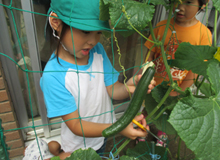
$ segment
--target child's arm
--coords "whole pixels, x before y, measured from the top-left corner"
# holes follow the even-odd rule
[[[78,110],[75,111],[69,114],[62,116],[62,118],[65,122],[69,129],[75,134],[79,136],[83,136],[83,133],[85,137],[100,137],[103,135],[101,134],[104,129],[110,126],[110,124],[106,124],[90,122],[89,121],[81,120],[81,123],[81,124],[80,125],[80,120],[78,119],[79,117]],[[81,125],[82,124],[82,127],[81,129]],[[68,121],[67,121],[65,120],[70,120]],[[71,120],[68,119],[73,119]],[[82,131],[83,129],[83,132]]]
[[[63,119],[70,130],[75,134],[79,136],[92,137],[101,137],[102,135],[102,131],[111,125],[112,124],[95,123],[87,121],[81,120],[81,124],[79,119],[74,119],[79,117],[78,112],[78,110],[67,115],[62,116]],[[131,123],[119,134],[121,134],[131,139],[134,139],[138,137],[145,137],[147,134],[148,133],[140,129],[136,129],[133,127],[133,123]],[[146,125],[146,120],[145,120],[143,115],[140,115],[135,117],[135,120],[140,121],[144,127],[148,127]],[[81,125],[82,123],[82,127],[81,129]],[[82,129],[83,127],[83,131],[82,133]],[[72,119],[73,120],[71,120],[68,119]],[[65,121],[67,120],[69,120],[69,121]]]
[[[186,88],[191,86],[194,82],[194,79],[196,79],[198,75],[199,74],[196,74],[191,71],[190,70],[181,84],[178,86],[183,90],[181,91],[185,91]],[[174,91],[170,93],[170,96],[177,96],[180,94],[178,92]]]
[[[129,91],[131,94],[134,93],[136,86],[139,81],[141,77],[141,75],[136,75],[135,77],[131,77],[126,83],[126,85],[123,84],[118,81],[112,85],[106,87],[107,89],[107,91],[110,97],[116,100],[121,100],[129,97]],[[153,80],[152,80],[150,85],[148,87],[148,92],[146,93],[150,93],[151,91],[155,86],[156,82]],[[127,88],[126,86],[127,84]],[[113,95],[112,93],[113,91]]]

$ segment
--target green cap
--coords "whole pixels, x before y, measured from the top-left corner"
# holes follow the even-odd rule
[[[52,10],[62,21],[68,25],[77,29],[88,31],[108,30],[110,29],[108,21],[105,21],[99,20],[100,11],[99,8],[99,0],[51,0],[51,2],[50,7],[48,11],[48,16]]]

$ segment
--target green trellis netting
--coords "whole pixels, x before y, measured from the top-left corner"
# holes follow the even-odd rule
[[[122,82],[124,82],[133,75],[134,69],[138,69],[137,70],[136,74],[140,68],[143,67],[145,54],[143,50],[144,50],[144,43],[149,35],[149,28],[153,26],[142,26],[139,28],[132,22],[134,22],[130,14],[129,9],[126,13],[126,4],[123,4],[128,0],[122,0],[120,5],[114,0],[116,4],[113,8],[115,7],[116,11],[113,12],[117,13],[118,11],[120,16],[116,18],[111,19],[112,22],[112,28],[109,33],[104,33],[106,38],[104,38],[103,45],[107,51],[111,52],[110,54],[108,53],[113,65],[120,73],[122,77]],[[28,126],[23,128],[16,128],[8,130],[3,130],[2,126],[2,122],[0,118],[0,132],[1,136],[0,143],[0,160],[8,160],[10,147],[6,145],[4,133],[12,131],[25,129],[28,128],[32,128],[35,134],[35,137],[37,137],[36,128],[44,126],[45,125],[35,125],[34,120],[33,109],[32,105],[33,105],[32,95],[30,84],[30,73],[33,74],[39,73],[44,71],[34,71],[29,68],[27,64],[27,59],[24,53],[24,48],[23,43],[27,40],[20,36],[13,11],[15,10],[19,12],[25,12],[44,17],[48,16],[42,13],[29,11],[14,7],[14,1],[10,0],[7,5],[4,3],[0,5],[2,7],[6,10],[10,12],[13,25],[8,27],[13,27],[17,40],[13,45],[19,47],[21,58],[23,61],[24,67],[21,66],[13,57],[9,57],[6,53],[0,53],[1,56],[4,56],[14,62],[17,68],[21,70],[24,74],[26,79],[28,92],[30,111],[32,122],[32,126]],[[140,159],[167,159],[168,154],[173,155],[169,149],[169,144],[175,141],[175,135],[172,138],[168,140],[166,148],[161,150],[156,147],[154,143],[148,143],[147,141],[142,144],[142,147],[137,145],[134,149],[128,149],[126,154]],[[121,36],[131,36],[131,34],[138,44],[135,47],[138,45],[138,49],[134,51],[138,54],[129,61],[134,61],[138,59],[138,63],[132,63],[132,66],[127,65],[126,62],[127,58],[125,52],[123,44],[119,41],[124,39],[128,40],[132,40]],[[110,158],[115,159],[119,159],[118,157],[114,157],[120,150],[122,148],[121,144],[126,145],[131,141],[124,138],[119,139],[121,140],[116,140],[116,138],[112,138],[112,149],[108,151],[105,155],[109,155]],[[166,125],[167,118],[165,114],[161,117],[162,130],[165,131],[169,126]],[[149,6],[151,2],[156,5],[159,4],[163,4],[167,1],[160,0],[162,1],[160,3],[157,0],[145,1],[145,4]],[[112,105],[111,113],[124,104],[129,102],[129,100],[119,104],[116,108]],[[107,1],[101,1],[107,4],[112,7],[113,3]],[[191,158],[193,153],[190,152],[187,156]],[[147,25],[152,19],[143,19],[147,21]],[[154,9],[151,13],[146,14],[151,14],[153,19]],[[203,19],[207,19],[207,15],[205,13]],[[148,121],[152,123],[155,121],[152,119]],[[80,120],[87,117],[79,117]],[[154,44],[160,45],[159,41]],[[126,157],[123,159],[132,159],[127,157]],[[214,1],[216,5],[218,1]],[[166,5],[167,9],[170,5]],[[121,28],[117,28],[118,26],[122,26]],[[113,99],[111,103],[115,103]],[[109,157],[101,157],[107,159]],[[127,28],[122,25],[127,25]],[[122,62],[122,59],[125,60],[125,62]],[[133,2],[131,4],[127,4],[132,6]],[[104,17],[106,16],[102,11]],[[53,125],[51,124],[44,124],[47,125]],[[131,29],[128,32],[127,29]],[[160,111],[164,111],[161,108]],[[99,114],[94,116],[100,116]],[[142,3],[144,1],[139,1]],[[126,23],[124,22],[126,19]],[[131,50],[134,48],[130,48]],[[84,141],[85,144],[85,138]]]

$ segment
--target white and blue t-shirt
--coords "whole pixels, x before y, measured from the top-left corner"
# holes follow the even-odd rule
[[[81,118],[86,121],[101,123],[112,123],[112,120],[115,121],[115,116],[111,114],[112,106],[111,100],[107,92],[106,87],[115,83],[118,79],[119,74],[113,67],[102,45],[99,42],[94,48],[90,50],[88,64],[86,65],[76,65],[65,61],[59,58],[59,64],[57,58],[54,53],[53,53],[44,70],[43,76],[40,81],[40,85],[44,95],[44,98],[47,110],[47,115],[49,118],[61,116],[74,112],[78,109],[79,114]],[[61,126],[61,143],[62,149],[66,152],[72,152],[80,148],[88,148],[90,147],[97,151],[102,145],[104,141],[104,137],[92,138],[85,138],[85,142],[86,146],[84,144],[84,138],[76,135],[71,132],[64,122]]]

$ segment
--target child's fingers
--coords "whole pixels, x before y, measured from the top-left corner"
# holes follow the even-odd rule
[[[151,91],[152,89],[153,91],[153,89],[156,85],[156,80],[155,82],[154,77],[151,81],[151,82],[148,87],[148,93],[147,91],[148,95]]]
[[[147,135],[146,131],[143,130],[139,128],[137,129],[133,127],[133,124],[135,123],[131,122],[124,130],[120,132],[123,135],[133,140],[137,138],[138,137],[145,137]],[[141,114],[141,115],[136,116],[134,119],[140,123],[143,123],[144,126],[146,126],[146,122],[144,117],[145,116]]]
[[[142,114],[139,115],[134,118],[136,121],[142,121],[140,120],[144,119],[144,115]]]
[[[133,138],[136,139],[138,137],[146,137],[148,133],[145,131],[139,128],[134,130],[136,130],[135,133],[136,131],[135,135],[137,135]]]

